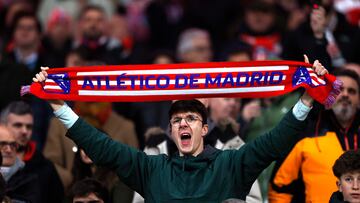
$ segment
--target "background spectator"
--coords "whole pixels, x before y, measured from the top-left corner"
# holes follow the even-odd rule
[[[3,203],[11,203],[11,202],[10,198],[6,196],[6,183],[2,175],[2,173],[0,173],[0,202]],[[2,166],[2,155],[0,152],[0,166]]]
[[[78,149],[75,155],[73,167],[72,169],[73,181],[72,185],[76,184],[81,181],[88,178],[92,178],[96,180],[101,182],[104,187],[106,187],[109,192],[109,199],[114,203],[131,203],[133,197],[133,193],[131,189],[119,180],[115,172],[109,168],[105,167],[99,167],[95,166],[90,158],[86,154],[82,149]]]
[[[87,122],[91,123],[95,126],[108,134],[112,138],[126,144],[136,148],[138,147],[138,143],[134,125],[132,122],[117,114],[113,111],[110,103],[99,103],[91,102],[87,103],[83,102],[74,102],[74,110],[84,117]],[[65,136],[66,130],[64,126],[56,119],[52,119],[49,126],[48,137],[44,150],[44,155],[54,163],[62,181],[65,190],[68,190],[74,179],[72,172],[75,154],[78,150],[77,146],[68,138]],[[126,188],[121,192],[124,197],[130,195],[132,198],[133,192],[128,188]]]
[[[333,1],[322,0],[318,6],[313,7],[308,20],[304,23],[296,30],[285,35],[286,36],[283,42],[283,48],[282,57],[286,59],[296,60],[300,60],[301,54],[307,54],[311,61],[320,57],[324,66],[331,72],[336,68],[342,67],[349,62],[355,62],[359,63],[359,59],[358,52],[356,51],[359,46],[359,27],[349,25],[344,16],[333,9]]]
[[[10,63],[24,64],[33,75],[40,70],[40,66],[44,64],[41,48],[41,35],[42,31],[40,23],[34,14],[29,12],[20,12],[15,15],[11,31],[12,31],[11,36],[12,36],[11,40],[7,42],[6,48],[4,54],[3,52],[2,60],[7,61]]]
[[[40,185],[38,181],[38,175],[26,172],[23,169],[25,164],[22,160],[18,158],[16,152],[18,145],[14,137],[11,133],[9,129],[2,125],[0,125],[0,144],[1,152],[3,159],[2,164],[0,168],[1,173],[3,177],[6,182],[6,187],[5,194],[13,201],[38,202],[41,200],[41,195]]]
[[[282,162],[278,162],[271,181],[271,189],[269,193],[269,201],[272,202],[284,201],[288,202],[292,200],[295,201],[328,201],[332,193],[337,189],[335,184],[329,185],[330,182],[336,183],[336,177],[331,173],[331,168],[336,159],[345,151],[352,149],[357,150],[360,145],[359,137],[360,117],[359,105],[360,103],[360,78],[356,73],[350,70],[342,69],[333,73],[344,83],[340,94],[337,98],[335,103],[330,110],[321,111],[316,113],[311,120],[308,128],[303,132],[307,137],[297,143],[286,159]]]
[[[93,179],[85,179],[75,183],[73,187],[71,189],[71,194],[70,196],[73,203],[87,202],[91,202],[94,201],[100,203],[108,203],[109,201],[108,192],[106,188],[100,182]]]
[[[52,50],[44,53],[44,65],[55,67],[65,67],[65,59],[72,47],[73,33],[72,31],[73,27],[72,20],[68,13],[64,10],[58,7],[53,9],[48,18],[46,25],[46,30],[42,39],[43,50]]]
[[[274,60],[279,58],[281,51],[281,32],[278,26],[276,19],[275,10],[275,6],[268,2],[260,0],[255,0],[250,3],[245,9],[244,16],[244,20],[240,26],[238,35],[239,39],[251,45],[253,50],[253,54],[252,58],[255,60]]]
[[[108,18],[105,13],[102,7],[97,6],[93,5],[88,5],[81,10],[79,17],[79,36],[76,36],[75,47],[85,47],[89,52],[90,56],[92,60],[101,61],[107,64],[121,64],[126,57],[123,52],[123,48],[121,44],[116,38],[110,37],[106,31],[108,23]]]
[[[212,60],[213,52],[212,53],[211,41],[209,33],[205,30],[200,29],[196,28],[191,28],[186,30],[181,33],[178,40],[177,53],[178,60],[181,62],[208,62]]]
[[[331,203],[340,202],[359,202],[360,190],[360,150],[350,150],[345,152],[338,158],[333,166],[333,172],[337,179],[336,185],[338,186],[338,192],[334,192],[329,202]]]
[[[1,113],[1,123],[7,127],[15,137],[18,144],[17,155],[21,160],[25,162],[25,166],[23,169],[23,173],[36,174],[37,176],[40,187],[38,188],[42,198],[36,201],[40,203],[45,202],[43,203],[52,202],[62,202],[64,191],[59,177],[53,164],[43,156],[43,154],[36,147],[36,142],[30,140],[31,138],[34,119],[30,105],[22,101],[16,101],[9,104]]]

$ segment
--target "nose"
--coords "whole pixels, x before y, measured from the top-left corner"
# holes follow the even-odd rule
[[[355,179],[353,183],[353,190],[360,190],[360,179]]]
[[[181,118],[180,125],[181,126],[188,126],[188,124],[185,119],[186,118]]]
[[[343,88],[345,89],[342,89],[341,94],[343,97],[348,97],[349,95],[348,89],[347,88]]]
[[[23,125],[21,128],[21,132],[22,134],[26,134],[28,131],[28,129],[26,125]]]

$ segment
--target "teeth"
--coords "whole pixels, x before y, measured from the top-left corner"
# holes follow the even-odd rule
[[[181,139],[191,139],[191,135],[188,133],[185,133],[181,134]]]

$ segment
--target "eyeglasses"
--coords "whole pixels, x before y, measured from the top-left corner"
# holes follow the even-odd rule
[[[2,149],[6,146],[9,146],[11,150],[17,150],[19,146],[17,142],[16,144],[15,140],[14,142],[0,141],[0,149]]]
[[[190,125],[194,124],[197,121],[201,121],[202,123],[202,118],[201,120],[198,116],[192,115],[188,115],[184,117],[175,117],[170,120],[170,124],[173,126],[179,126],[182,120],[183,118],[187,124]]]

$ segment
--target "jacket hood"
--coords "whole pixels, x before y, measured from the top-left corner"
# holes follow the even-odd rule
[[[173,161],[172,162],[176,168],[179,168],[184,171],[191,171],[201,169],[208,167],[211,167],[211,162],[216,159],[216,158],[221,151],[209,145],[206,145],[203,151],[197,156],[196,157],[189,155],[180,156],[178,152],[174,154],[175,155],[169,157],[169,161]]]

